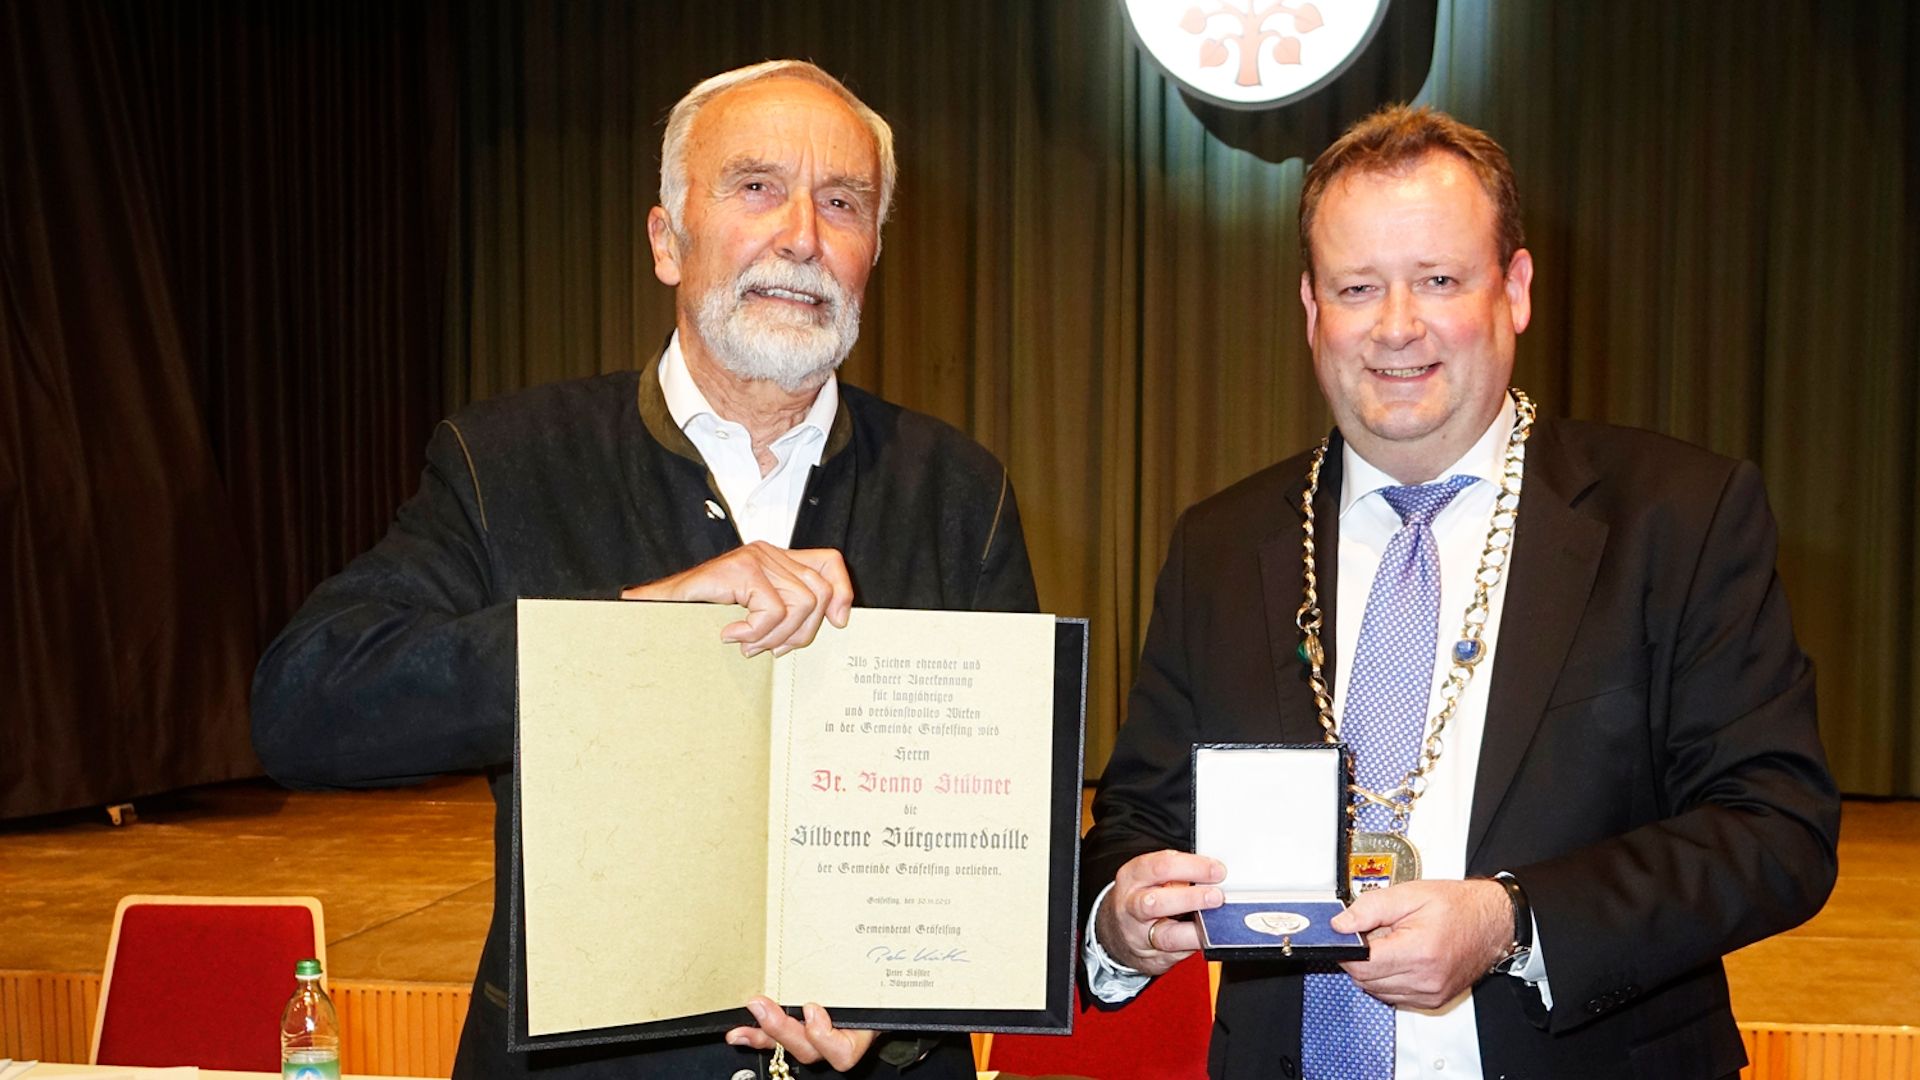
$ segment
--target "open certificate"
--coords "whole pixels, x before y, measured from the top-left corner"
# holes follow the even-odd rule
[[[825,624],[813,644],[782,657],[744,658],[718,635],[741,609],[700,604],[526,600],[519,602],[518,843],[510,1047],[526,1049],[717,1031],[752,1021],[741,1006],[759,992],[789,1006],[818,1000],[842,1027],[1063,1031],[1070,1025],[1086,624],[1047,615],[855,609],[844,631]]]

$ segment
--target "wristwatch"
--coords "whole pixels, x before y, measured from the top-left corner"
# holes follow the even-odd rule
[[[1489,969],[1489,973],[1513,974],[1523,969],[1531,958],[1533,929],[1530,906],[1523,888],[1511,874],[1502,871],[1492,878],[1506,890],[1513,911],[1513,924],[1511,944]]]

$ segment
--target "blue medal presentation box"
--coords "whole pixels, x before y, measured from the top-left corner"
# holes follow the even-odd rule
[[[1211,960],[1322,961],[1366,959],[1369,947],[1361,936],[1333,931],[1329,921],[1345,909],[1344,882],[1347,859],[1346,811],[1349,765],[1343,744],[1198,744],[1193,749],[1193,831],[1196,852],[1220,860],[1227,868],[1224,906],[1197,913],[1204,955]]]

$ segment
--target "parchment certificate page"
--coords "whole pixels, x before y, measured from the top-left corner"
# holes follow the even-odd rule
[[[781,659],[774,668],[769,810],[767,962],[769,994],[784,1003],[818,1001],[830,1007],[1032,1009],[1044,1007],[1052,756],[1055,618],[1051,616],[855,609],[845,631],[825,625],[814,643]]]
[[[521,826],[526,925],[529,1033],[536,1035],[671,1018],[740,1006],[760,988],[763,964],[770,656],[745,659],[718,635],[741,609],[719,605],[521,600],[518,605]]]

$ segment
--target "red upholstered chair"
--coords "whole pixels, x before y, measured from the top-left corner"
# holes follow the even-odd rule
[[[991,1039],[983,1068],[1030,1076],[1055,1074],[1090,1077],[1096,1080],[1206,1080],[1207,1051],[1212,1021],[1212,987],[1207,963],[1197,954],[1181,962],[1146,987],[1135,999],[1117,1010],[1077,1007],[1073,1034],[1066,1036],[998,1034]]]
[[[91,1061],[96,1064],[160,1066],[192,1065],[210,1069],[279,1072],[278,1022],[281,1010],[295,989],[294,966],[299,959],[312,956],[325,962],[323,917],[319,901],[309,897],[211,897],[128,895],[116,908],[93,1034]]]

